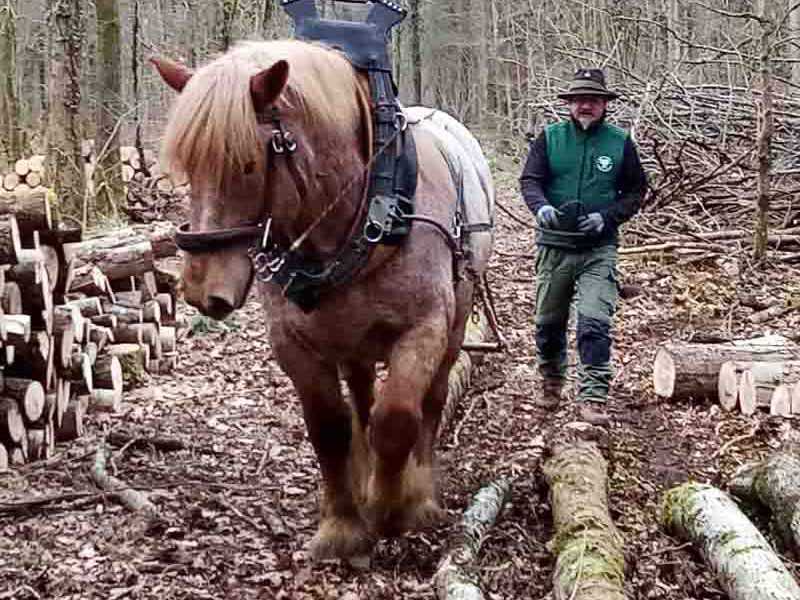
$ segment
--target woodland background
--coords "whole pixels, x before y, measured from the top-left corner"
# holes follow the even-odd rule
[[[624,94],[613,106],[611,119],[631,129],[642,150],[653,188],[650,206],[661,207],[686,199],[716,213],[721,206],[729,220],[756,219],[754,254],[764,256],[767,224],[788,227],[796,213],[789,201],[800,166],[794,141],[800,122],[800,103],[795,99],[800,82],[800,12],[797,1],[735,0],[588,0],[584,1],[406,0],[409,16],[391,40],[403,102],[433,105],[454,114],[495,144],[499,160],[520,158],[526,147],[526,136],[564,112],[556,96],[577,66],[605,66],[611,86]],[[156,151],[173,92],[163,85],[146,59],[157,53],[198,66],[241,39],[271,39],[291,36],[290,22],[275,0],[0,0],[0,168],[32,153],[47,154],[50,176],[65,213],[80,217],[84,224],[118,213],[126,198],[120,175],[120,144]],[[359,18],[363,5],[317,0],[321,13],[338,18]],[[84,167],[87,138],[99,149],[93,193],[86,194]]]

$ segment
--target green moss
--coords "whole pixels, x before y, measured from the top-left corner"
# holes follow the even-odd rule
[[[661,521],[663,526],[669,531],[674,531],[680,524],[692,519],[696,515],[695,502],[695,495],[700,491],[708,487],[695,482],[688,482],[671,489],[666,493],[662,502],[661,511]]]

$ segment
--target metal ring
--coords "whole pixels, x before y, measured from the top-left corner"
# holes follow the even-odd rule
[[[371,243],[376,243],[381,240],[385,233],[384,227],[378,222],[374,220],[370,220],[365,224],[364,229],[364,235],[367,241]],[[370,235],[370,231],[377,231],[377,235]]]

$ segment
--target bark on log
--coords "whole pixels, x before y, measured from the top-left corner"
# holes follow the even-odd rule
[[[15,355],[15,362],[12,370],[14,374],[30,378],[45,383],[52,377],[53,361],[52,354],[54,350],[52,346],[52,338],[44,331],[33,331],[27,343],[15,336],[10,336],[6,344],[14,347]]]
[[[97,387],[116,390],[121,392],[124,383],[122,370],[119,357],[111,355],[105,355],[98,357],[94,365],[93,376],[93,381],[94,387]]]
[[[800,558],[800,457],[787,450],[774,452],[764,461],[741,470],[730,482],[731,493],[750,502],[756,502],[770,509],[774,523],[774,529],[784,549],[791,551],[796,558]]]
[[[0,191],[0,214],[12,214],[16,217],[21,235],[23,240],[32,239],[33,232],[39,230],[48,230],[52,228],[52,220],[50,204],[53,192],[46,188],[39,188],[30,190],[16,191],[11,193]]]
[[[666,494],[663,506],[662,521],[668,531],[698,546],[722,587],[732,600],[800,600],[800,587],[760,533],[727,495],[712,486],[694,483],[687,483],[671,490]]]
[[[53,334],[56,335],[64,331],[71,331],[74,342],[81,343],[83,340],[84,326],[84,319],[78,307],[74,305],[65,305],[54,306],[53,313]]]
[[[20,443],[25,433],[25,426],[20,412],[18,403],[15,399],[6,397],[0,397],[0,439],[3,443],[15,445]]]
[[[169,221],[158,221],[143,225],[133,225],[134,231],[148,238],[152,246],[153,258],[156,259],[168,257],[172,257],[177,255],[177,248],[174,237],[176,229],[175,225]]]
[[[17,400],[21,415],[28,424],[38,421],[44,413],[45,395],[43,386],[37,381],[22,378],[6,377],[4,381],[3,396]]]
[[[93,323],[89,322],[87,326],[87,332],[88,340],[96,345],[98,352],[102,352],[106,345],[110,343],[114,343],[116,341],[113,330],[107,327],[100,326]]]
[[[22,314],[22,298],[20,288],[15,282],[5,281],[3,286],[2,293],[0,300],[3,312],[7,314]]]
[[[119,235],[109,234],[96,238],[70,244],[65,244],[64,249],[66,258],[75,260],[75,276],[69,289],[80,286],[88,275],[92,267],[97,267],[111,280],[124,278],[137,275],[153,269],[153,256],[152,247],[149,241],[145,236],[125,230]]]
[[[125,343],[121,344],[112,344],[107,347],[107,354],[118,357],[123,375],[124,389],[129,389],[137,386],[143,383],[147,380],[147,372],[146,368],[150,360],[149,351],[149,346],[142,344]]]
[[[800,347],[781,339],[764,339],[760,340],[745,340],[729,344],[713,344],[679,343],[667,344],[658,349],[653,366],[653,381],[656,394],[661,397],[682,400],[693,398],[698,400],[707,399],[718,400],[718,379],[721,365],[729,360],[743,362],[800,360]]]
[[[556,556],[554,576],[554,597],[558,600],[624,600],[624,566],[623,539],[608,513],[607,492],[607,463],[597,446],[591,442],[577,441],[571,444],[556,447],[551,458],[544,464],[543,471],[548,482],[556,536],[550,543]]]
[[[0,473],[4,473],[4,472],[8,471],[9,463],[9,457],[8,452],[5,446],[0,442]]]
[[[73,307],[73,306],[77,308],[82,316],[86,318],[91,318],[103,314],[101,299],[97,297],[86,297],[84,298],[71,300],[65,304],[66,306]]]
[[[90,401],[89,406],[91,411],[106,412],[110,412],[115,413],[120,411],[122,407],[122,390],[95,387],[90,395]]]
[[[103,312],[116,316],[118,324],[126,324],[143,323],[143,310],[140,308],[131,308],[112,303],[104,298],[102,302]]]
[[[0,215],[0,264],[16,264],[18,255],[22,249],[21,238],[15,215]]]
[[[157,301],[161,308],[162,324],[174,323],[175,317],[175,309],[173,297],[170,293],[158,293],[155,297],[156,303]]]
[[[84,432],[83,418],[85,409],[80,398],[74,398],[69,401],[60,425],[55,431],[55,439],[59,442],[71,441],[81,437]]]
[[[510,495],[511,486],[506,480],[491,483],[479,491],[464,514],[454,542],[450,544],[451,549],[440,563],[434,576],[434,586],[438,600],[481,600],[484,596],[477,582],[477,578],[474,572],[476,560],[487,532],[495,523]]]
[[[32,428],[27,430],[27,436],[28,458],[29,461],[35,461],[48,458],[49,454],[48,450],[49,450],[46,433],[44,427],[39,428]]]
[[[787,417],[792,414],[791,405],[791,388],[787,385],[779,385],[774,390],[771,398],[769,410],[771,416],[778,416]]]
[[[176,351],[176,328],[172,327],[162,326],[159,330],[159,335],[162,351],[164,355],[172,353]]]
[[[800,415],[800,382],[792,386],[791,393],[791,411],[793,415]]]

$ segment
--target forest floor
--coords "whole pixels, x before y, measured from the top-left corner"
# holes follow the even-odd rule
[[[431,578],[462,513],[477,489],[504,475],[513,481],[511,500],[480,552],[479,574],[487,599],[550,599],[553,558],[547,547],[552,533],[547,491],[539,467],[549,430],[569,413],[569,405],[550,415],[532,403],[537,394],[533,338],[534,276],[534,231],[507,213],[531,221],[516,191],[516,172],[497,170],[498,200],[507,211],[498,211],[497,242],[491,272],[499,316],[509,347],[504,354],[488,354],[476,369],[471,388],[439,442],[441,497],[450,521],[433,530],[379,542],[366,570],[335,562],[312,564],[305,549],[317,523],[318,470],[290,382],[272,361],[260,307],[255,298],[225,323],[183,337],[178,370],[127,393],[122,414],[90,416],[85,437],[59,448],[54,458],[0,474],[0,599],[80,598],[217,599],[434,599]],[[626,540],[626,592],[636,599],[720,599],[725,597],[693,549],[666,535],[659,526],[659,503],[666,488],[690,479],[724,486],[732,471],[775,448],[797,423],[759,413],[749,418],[721,412],[715,405],[658,401],[651,387],[651,363],[660,342],[711,334],[743,339],[771,332],[797,336],[800,326],[797,314],[753,328],[736,296],[744,291],[780,300],[798,294],[798,271],[771,263],[754,271],[736,256],[682,263],[668,255],[621,260],[620,269],[626,283],[642,285],[642,294],[620,303],[614,339],[615,377],[609,443],[610,510]],[[155,520],[137,516],[99,493],[88,478],[96,450],[110,431],[141,437],[166,436],[182,440],[187,449],[167,452],[145,445],[117,447],[109,467],[115,476],[149,495],[160,511]],[[51,497],[48,503],[19,504],[40,497]],[[183,320],[189,323],[194,313],[183,305]]]

